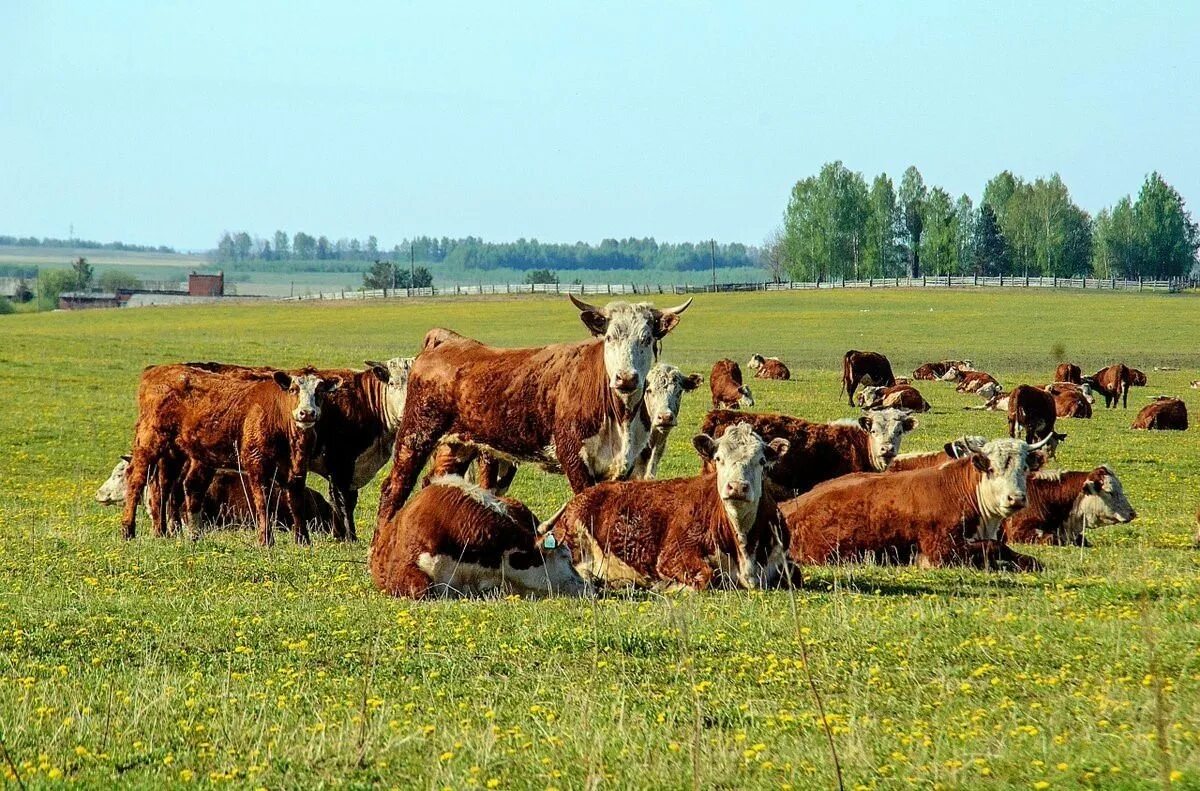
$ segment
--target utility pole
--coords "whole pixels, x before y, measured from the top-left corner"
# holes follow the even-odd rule
[[[715,267],[715,240],[710,239],[710,261],[712,272],[712,289],[715,293],[717,289],[717,281]]]

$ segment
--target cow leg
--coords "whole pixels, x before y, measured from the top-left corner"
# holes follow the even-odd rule
[[[1035,557],[1016,552],[1006,543],[999,541],[985,541],[976,543],[985,568],[990,570],[997,569],[1002,563],[1010,565],[1018,571],[1028,572],[1044,570],[1041,564]]]
[[[295,542],[299,545],[306,545],[311,543],[311,538],[305,516],[303,504],[306,491],[306,477],[303,472],[297,475],[292,471],[287,480],[284,495],[292,524]]]
[[[656,565],[656,574],[663,580],[670,581],[694,590],[706,590],[709,586],[713,576],[713,569],[701,559],[692,554],[685,554],[677,552],[661,555]]]
[[[1127,409],[1128,394],[1129,388],[1128,384],[1123,383],[1121,388],[1122,400],[1122,407]]]
[[[148,476],[145,492],[145,497],[151,520],[153,534],[157,537],[164,537],[167,533],[167,515],[166,511],[173,481],[168,480],[169,474],[166,469],[167,463],[164,457],[155,466],[152,477]]]
[[[354,517],[354,510],[357,500],[357,490],[352,490],[352,481],[348,476],[340,475],[330,475],[329,484],[330,498],[334,516],[332,535],[336,539],[342,541],[357,541]]]
[[[382,487],[377,522],[377,529],[390,520],[404,503],[411,492],[418,475],[444,433],[446,416],[440,423],[410,431],[405,419],[396,446],[393,467]],[[406,417],[414,406],[410,403],[406,408]]]
[[[155,459],[161,455],[152,447],[135,447],[131,459],[127,476],[127,486],[121,523],[122,527],[122,534],[125,539],[133,539],[136,534],[136,513],[141,501],[149,470]]]
[[[187,466],[187,471],[183,479],[184,499],[184,504],[187,515],[187,530],[189,537],[196,541],[201,536],[203,502],[215,473],[215,469],[191,459]]]
[[[853,397],[859,383],[856,379],[847,380],[846,387],[848,398],[848,403],[851,407],[855,407]]]
[[[344,495],[345,519],[345,540],[353,542],[358,541],[357,537],[355,515],[356,506],[358,501],[359,493],[358,489],[348,487],[345,491]]]
[[[556,456],[573,492],[577,494],[583,491],[595,483],[594,479],[590,471],[584,463],[581,453],[583,446],[582,441],[571,431],[560,431],[555,434],[555,450]]]

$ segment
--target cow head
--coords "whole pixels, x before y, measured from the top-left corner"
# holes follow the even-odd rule
[[[987,441],[985,437],[974,435],[965,435],[949,442],[944,445],[944,452],[951,458],[958,459],[981,450]]]
[[[867,385],[857,392],[855,397],[861,407],[867,407],[881,397],[885,388],[879,386]]]
[[[917,428],[920,422],[907,410],[890,408],[879,410],[875,410],[858,418],[858,426],[868,433],[871,461],[877,471],[884,471],[900,451],[903,435]]]
[[[940,378],[941,381],[958,381],[963,378],[963,374],[957,365],[953,365]]]
[[[1136,519],[1137,514],[1127,499],[1116,473],[1109,466],[1105,465],[1091,472],[1075,505],[1076,510],[1083,518],[1084,526],[1088,528],[1121,523],[1128,523]]]
[[[406,401],[407,388],[412,366],[415,358],[409,357],[394,357],[382,363],[368,360],[364,363],[377,379],[385,384],[385,397],[383,406],[385,414],[385,423],[390,430],[397,426],[402,418]]]
[[[326,395],[335,391],[342,386],[342,377],[323,378],[313,373],[302,373],[294,376],[284,371],[276,371],[273,376],[275,383],[283,390],[296,400],[291,416],[300,430],[310,430],[320,418],[322,404]]]
[[[1095,400],[1091,386],[1086,382],[1080,385],[1080,391],[1085,400],[1090,404],[1094,404]]]
[[[972,462],[981,475],[975,490],[981,516],[979,531],[975,538],[989,540],[998,540],[1001,522],[1027,505],[1027,475],[1040,469],[1045,457],[1039,452],[1048,442],[1047,438],[1032,445],[1016,439],[999,439],[989,442],[971,454]]]
[[[529,548],[518,548],[506,551],[502,559],[502,571],[506,579],[523,594],[554,595],[577,597],[591,595],[594,591],[591,585],[580,576],[574,565],[571,551],[567,544],[558,543],[552,533],[553,527],[567,507],[569,500],[548,520],[538,525],[536,518],[529,514],[530,523],[521,527],[533,529],[533,546]]]
[[[743,407],[748,408],[753,407],[755,403],[750,387],[742,384],[738,389],[740,396],[738,403]]]
[[[128,470],[131,460],[131,455],[122,455],[107,479],[97,491],[95,497],[96,501],[103,505],[110,505],[123,504],[126,496]]]
[[[765,469],[788,451],[790,444],[787,439],[779,438],[766,442],[746,423],[739,423],[729,428],[717,441],[705,434],[696,435],[692,442],[705,464],[711,461],[715,468],[718,494],[727,509],[735,515],[735,523],[745,526],[747,518],[752,523],[761,496]]]
[[[685,375],[676,367],[668,364],[657,364],[651,370],[647,378],[645,389],[645,403],[653,428],[670,428],[676,426],[683,393],[695,390],[704,380],[699,374]]]
[[[763,366],[765,362],[765,358],[759,354],[753,354],[749,360],[747,366],[752,370],[757,370]]]
[[[1002,387],[997,382],[990,382],[979,387],[976,393],[986,401],[999,396],[1003,393]]]
[[[582,320],[593,336],[604,338],[604,361],[609,386],[627,406],[635,406],[641,397],[643,385],[656,356],[659,341],[678,324],[681,315],[691,303],[691,299],[674,308],[659,310],[648,303],[631,304],[619,301],[610,303],[602,309],[592,306],[569,294],[570,299],[580,311]]]

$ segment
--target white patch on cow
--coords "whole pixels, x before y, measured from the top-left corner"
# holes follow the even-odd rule
[[[957,366],[951,366],[939,379],[942,381],[957,381],[964,377]]]
[[[591,588],[576,572],[571,563],[569,550],[557,549],[542,553],[543,562],[524,569],[515,569],[511,563],[511,556],[521,550],[509,549],[504,551],[498,567],[463,562],[449,555],[422,553],[418,556],[417,565],[432,580],[432,585],[445,595],[472,596],[486,596],[507,594],[528,595],[549,595],[582,596],[591,592]]]
[[[128,457],[121,457],[106,480],[97,491],[95,497],[96,501],[103,505],[116,505],[124,503],[127,487],[127,480],[130,463]]]
[[[615,555],[604,551],[589,530],[581,529],[575,531],[571,538],[578,546],[580,560],[575,566],[576,571],[587,581],[603,581],[606,587],[649,587],[652,581]]]
[[[850,423],[867,432],[869,439],[869,446],[871,461],[876,471],[883,472],[900,451],[904,434],[917,428],[920,422],[907,411],[893,408],[871,411]],[[834,424],[844,425],[847,421],[835,421]]]
[[[326,380],[312,374],[303,374],[294,377],[278,371],[275,375],[275,380],[282,387],[285,381],[290,381],[287,391],[296,397],[296,405],[291,414],[296,426],[302,430],[310,430],[321,417],[321,403],[324,395],[341,387],[341,379]]]
[[[463,494],[491,511],[508,519],[512,519],[506,503],[491,492],[457,475],[444,475],[433,478],[429,484],[453,487],[459,489]]]
[[[865,407],[875,402],[880,396],[884,388],[872,385],[868,385],[861,388],[856,394],[856,399],[859,405]]]
[[[1027,475],[1029,471],[1028,458],[1031,446],[1019,439],[998,439],[987,443],[977,453],[977,465],[985,458],[987,467],[975,489],[981,517],[977,539],[998,540],[1001,522],[1024,507],[1027,501]]]
[[[757,354],[752,355],[746,366],[752,370],[757,370],[763,366],[765,361],[764,356]]]
[[[1002,388],[997,382],[990,382],[982,386],[975,392],[986,401],[998,396],[1002,393]]]
[[[597,434],[583,440],[580,456],[586,466],[596,480],[622,480],[628,478],[632,472],[640,454],[649,442],[649,431],[635,409],[629,420],[621,421],[606,415]]]
[[[385,397],[383,402],[384,424],[388,433],[395,433],[403,417],[406,401],[407,389],[414,357],[395,357],[384,362],[389,374],[389,379],[385,386]]]

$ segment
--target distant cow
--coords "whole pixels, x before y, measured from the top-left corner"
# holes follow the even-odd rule
[[[445,436],[494,456],[535,463],[549,471],[562,471],[575,493],[601,480],[628,478],[649,437],[649,421],[643,404],[644,386],[661,340],[676,326],[691,300],[671,309],[659,310],[647,303],[614,302],[600,309],[570,296],[593,340],[521,349],[494,348],[439,327],[428,333],[412,368],[405,411],[398,438],[392,470],[382,489],[378,523],[385,524],[406,500],[428,458]]]
[[[1056,368],[1054,378],[1055,382],[1067,382],[1075,384],[1083,384],[1082,370],[1078,365],[1064,362],[1059,364]]]
[[[999,385],[999,382],[991,375],[985,372],[979,371],[964,371],[958,380],[956,391],[963,393],[975,393],[984,387],[992,384]]]
[[[1080,393],[1071,391],[1061,391],[1056,394],[1052,394],[1055,406],[1056,417],[1065,418],[1091,419],[1093,413],[1091,404],[1087,398]]]
[[[1136,513],[1126,498],[1120,481],[1114,471],[1106,465],[1087,471],[1042,471],[1029,476],[1027,484],[1027,506],[1003,522],[1002,528],[1006,539],[1011,542],[1065,545],[1086,545],[1085,530],[1107,525],[1132,522],[1136,517]]]
[[[723,358],[714,363],[709,378],[713,409],[736,409],[740,406],[748,408],[754,406],[754,400],[750,388],[743,384],[742,372],[737,362],[727,358]]]
[[[931,406],[917,389],[907,384],[898,384],[891,387],[882,387],[866,386],[857,394],[861,406],[866,409],[897,408],[921,413],[930,411]]]
[[[790,370],[778,357],[764,357],[759,354],[753,354],[748,363],[748,367],[755,372],[753,378],[773,380],[790,380]]]
[[[889,387],[897,384],[889,360],[883,355],[875,352],[851,350],[844,354],[843,363],[842,391],[846,393],[849,405],[854,406],[854,390],[861,385],[880,386]]]
[[[1043,438],[1056,437],[1061,441],[1066,435],[1056,435],[1054,430],[1057,413],[1054,398],[1043,390],[1029,385],[1019,385],[1009,394],[1008,417],[1009,436],[1015,438],[1023,432],[1026,443],[1032,443]],[[1049,447],[1050,455],[1058,442],[1054,441]]]
[[[1082,383],[1078,384],[1069,382],[1057,381],[1046,385],[1043,389],[1047,392],[1056,397],[1066,392],[1074,393],[1080,395],[1090,404],[1094,404],[1094,396],[1090,385],[1086,383]]]
[[[815,423],[786,415],[765,413],[747,414],[723,410],[710,411],[702,423],[701,432],[718,438],[734,425],[745,423],[766,440],[787,439],[790,450],[770,470],[770,479],[785,491],[780,493],[780,497],[793,497],[807,491],[820,482],[852,472],[884,471],[899,452],[904,434],[918,427],[918,420],[907,412],[894,409],[884,409],[865,414],[857,419],[841,420],[830,423]]]
[[[585,578],[616,586],[707,588],[713,585],[736,588],[762,588],[780,583],[787,571],[786,534],[776,503],[763,489],[764,469],[788,452],[788,442],[782,438],[765,442],[743,422],[729,429],[719,440],[702,433],[694,438],[694,445],[703,460],[714,468],[695,477],[667,480],[602,483],[573,498],[552,526],[555,540],[570,547],[575,566]]]
[[[676,366],[659,363],[652,368],[647,380],[644,399],[651,425],[649,443],[639,456],[631,476],[635,479],[653,479],[664,456],[669,435],[677,424],[683,394],[696,390],[703,381],[703,377],[698,374],[685,375]]]
[[[245,476],[233,470],[220,470],[215,475],[203,499],[201,506],[201,522],[204,528],[254,525],[255,516]],[[105,482],[94,496],[99,504],[107,506],[122,505],[126,499],[128,470],[131,456],[125,455],[120,458]],[[333,513],[330,505],[318,491],[307,487],[302,504],[302,518],[311,529],[329,533],[333,525]],[[183,509],[181,484],[177,489],[164,495],[157,492],[151,497],[148,490],[159,485],[158,480],[152,479],[147,482],[147,502],[156,501],[158,497],[166,497],[168,513],[174,515],[173,524],[179,524],[178,513]],[[288,517],[280,492],[273,492],[268,504],[269,515],[276,527],[289,528]]]
[[[1001,439],[990,442],[966,456],[934,467],[885,474],[857,473],[832,480],[781,506],[790,532],[790,555],[795,563],[822,564],[858,559],[867,554],[907,553],[915,545],[922,566],[940,566],[952,562],[970,562],[980,552],[979,541],[991,546],[991,554],[998,554],[1021,568],[1038,568],[1037,560],[1014,554],[999,544],[1001,522],[1027,504],[1026,475],[1041,466],[1040,445],[1031,446],[1019,440]]]
[[[1143,371],[1135,368],[1129,368],[1130,378],[1130,386],[1147,386],[1148,381],[1147,376]]]
[[[1132,429],[1147,430],[1188,430],[1188,417],[1186,405],[1181,399],[1163,396],[1159,396],[1156,400],[1146,406],[1140,411],[1132,425]]]
[[[925,363],[919,366],[912,373],[913,380],[920,380],[933,381],[941,379],[947,372],[949,366],[940,362],[934,363]]]
[[[946,462],[963,457],[981,449],[987,442],[985,437],[973,435],[967,435],[959,438],[945,444],[941,450],[929,452],[916,452],[897,455],[887,467],[886,472],[900,472],[937,466]]]
[[[456,476],[437,478],[413,496],[402,509],[381,525],[369,556],[370,570],[378,588],[391,595],[413,598],[471,595],[479,596],[508,594],[581,596],[590,592],[590,586],[580,578],[572,565],[569,550],[537,536],[537,521],[527,507],[514,499],[498,497]]]
[[[1128,392],[1131,377],[1129,370],[1124,364],[1118,363],[1102,369],[1091,377],[1085,378],[1085,382],[1104,397],[1106,408],[1115,408],[1120,400],[1123,408],[1127,408]]]

